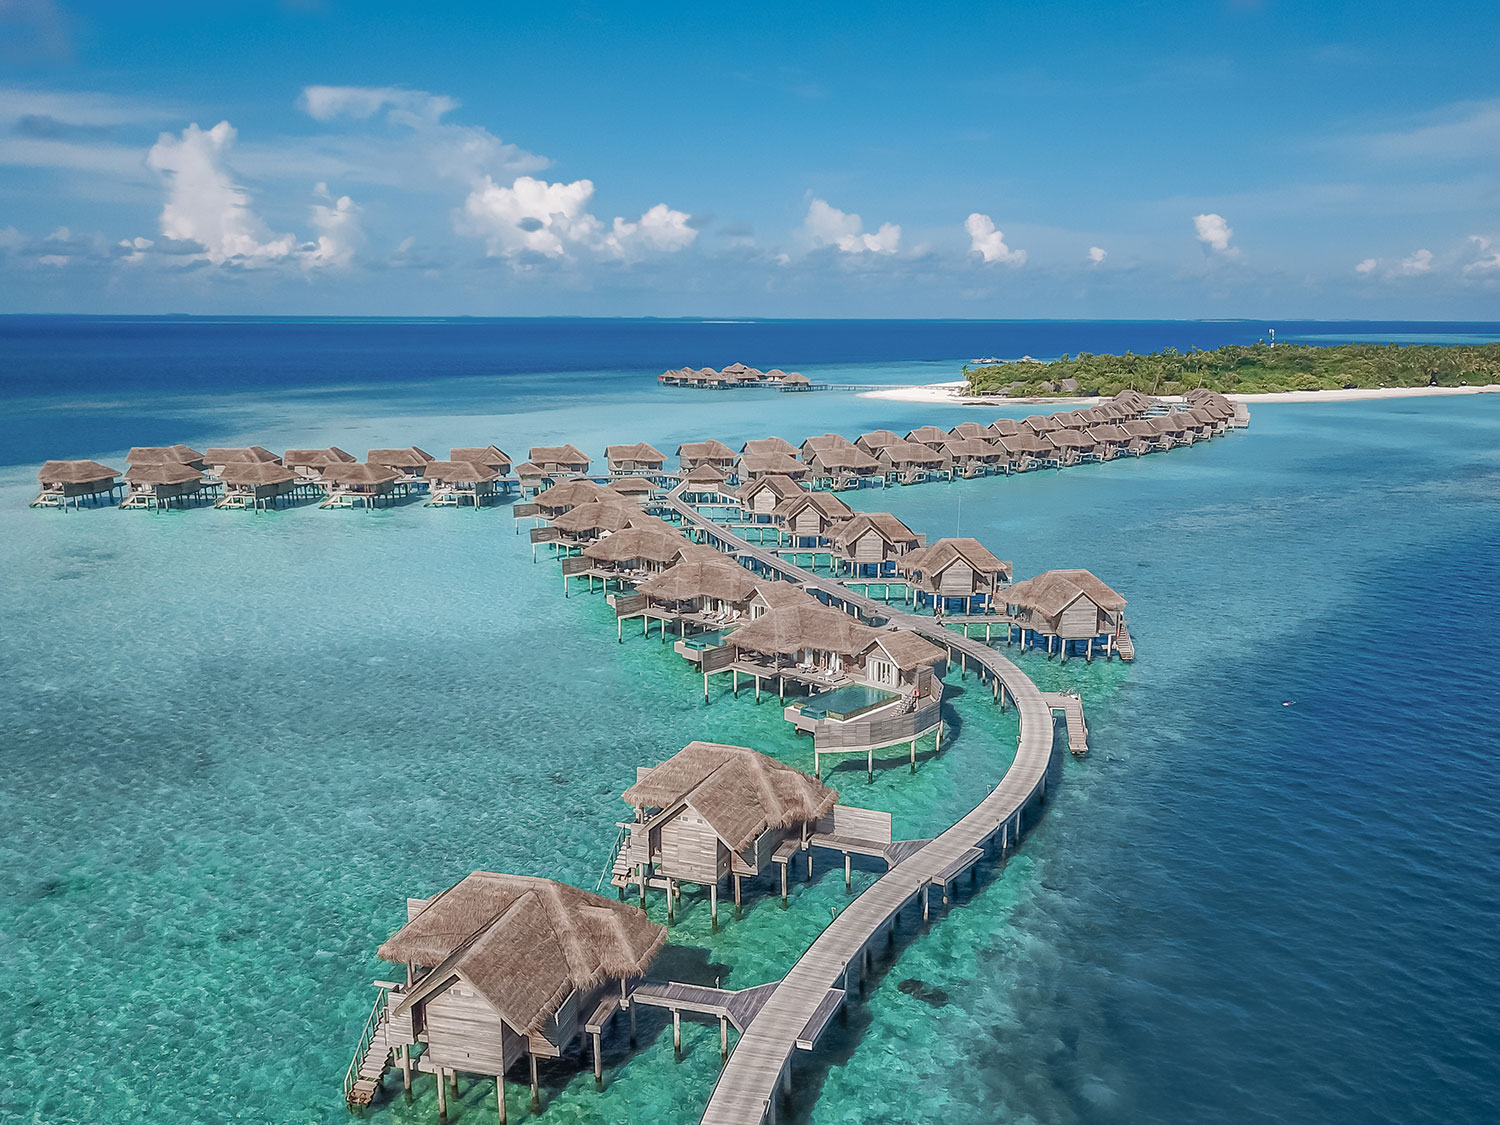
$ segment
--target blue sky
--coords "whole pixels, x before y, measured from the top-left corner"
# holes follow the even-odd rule
[[[920,5],[865,2],[728,7],[702,4],[405,4],[332,0],[135,4],[0,0],[0,308],[6,311],[680,316],[1265,317],[1500,319],[1500,27],[1492,5],[1205,0],[1201,3]]]

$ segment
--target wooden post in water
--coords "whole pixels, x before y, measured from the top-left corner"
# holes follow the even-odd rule
[[[539,1085],[536,1055],[528,1053],[530,1065],[531,1100],[533,1111],[540,1110],[540,1100]]]
[[[721,1035],[721,1062],[727,1061],[728,1055],[728,1037],[727,1030],[728,1026],[727,1017],[721,1014],[719,1018]]]
[[[438,1067],[436,1071],[437,1089],[437,1104],[439,1119],[446,1118],[447,1110],[446,1086],[444,1068]]]
[[[673,1039],[674,1055],[680,1055],[681,1051],[681,1025],[680,1010],[676,1008],[672,1008],[673,1028]]]
[[[503,1075],[496,1075],[496,1091],[498,1115],[498,1120],[501,1125],[505,1125],[507,1119],[507,1115],[504,1091],[504,1082]]]

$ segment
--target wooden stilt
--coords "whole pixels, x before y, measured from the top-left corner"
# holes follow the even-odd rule
[[[507,1118],[507,1114],[504,1091],[504,1080],[502,1075],[496,1075],[496,1091],[498,1115],[498,1120],[501,1125],[505,1125]]]
[[[529,1054],[530,1072],[531,1098],[532,1107],[534,1111],[540,1109],[540,1097],[537,1064],[537,1056]]]
[[[742,905],[742,893],[741,876],[738,872],[733,875],[734,899],[735,905],[737,909]]]
[[[634,1048],[637,1042],[636,1015],[636,1009],[633,1003],[629,1007],[629,1045]]]
[[[845,852],[844,857],[844,869],[846,886],[846,890],[850,888],[852,884],[852,872],[851,857],[850,853]]]
[[[728,1056],[728,1022],[726,1016],[720,1015],[719,1019],[721,1035],[721,1061],[727,1060]]]
[[[680,1010],[675,1008],[672,1010],[673,1026],[673,1037],[674,1055],[680,1055],[681,1049],[681,1019]]]
[[[711,922],[716,928],[718,913],[718,884],[715,882],[710,885],[711,913]]]
[[[439,1067],[436,1072],[437,1086],[437,1106],[440,1119],[446,1117],[447,1111],[447,1094],[444,1068]]]
[[[602,1061],[601,1032],[592,1032],[592,1038],[594,1073],[596,1088],[602,1087]]]

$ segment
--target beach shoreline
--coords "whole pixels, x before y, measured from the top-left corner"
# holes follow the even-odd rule
[[[1270,392],[1255,394],[1227,394],[1228,400],[1247,404],[1341,402],[1386,399],[1500,393],[1500,383],[1481,386],[1449,387],[1409,387]],[[911,402],[993,406],[1016,405],[1073,405],[1084,407],[1097,405],[1107,400],[1100,396],[1036,396],[1014,397],[989,395],[974,397],[960,396],[959,391],[968,384],[961,380],[911,387],[903,387],[861,392],[861,397]],[[1182,396],[1154,396],[1165,402],[1182,402]]]

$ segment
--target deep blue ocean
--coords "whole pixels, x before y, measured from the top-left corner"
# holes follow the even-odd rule
[[[151,513],[28,511],[37,464],[47,457],[93,457],[120,467],[130,444],[311,446],[498,445],[520,459],[529,445],[569,439],[598,456],[606,443],[845,433],[996,417],[999,410],[827,394],[667,391],[653,380],[664,368],[747,362],[855,384],[951,380],[970,358],[1215,346],[1257,340],[1500,340],[1487,324],[203,320],[11,317],[0,319],[0,1051],[0,1122],[345,1122],[340,1083],[383,968],[373,948],[403,920],[405,896],[431,894],[481,866],[595,884],[634,773],[698,736],[750,745],[807,768],[812,755],[771,705],[713,697],[656,638],[617,643],[600,599],[562,596],[554,565],[533,562],[506,509]],[[847,494],[930,535],[974,534],[1024,574],[1085,565],[1125,595],[1139,656],[1133,665],[1019,659],[1041,687],[1082,692],[1093,754],[1064,762],[1052,802],[1018,855],[923,932],[907,924],[899,956],[798,1075],[794,1121],[831,1122],[1493,1122],[1500,1114],[1500,815],[1495,590],[1500,581],[1500,396],[1254,406],[1251,429],[1165,455],[1049,473]],[[909,774],[905,758],[830,774],[846,801],[892,811],[898,835],[928,835],[960,816],[1005,772],[1015,725],[953,674],[953,740]],[[545,1122],[696,1121],[718,1069],[717,1027],[688,1024],[680,1062],[663,1025],[645,1021],[640,1051],[609,1046],[603,1092],[574,1061],[544,1067]],[[674,924],[666,965],[675,975],[741,986],[776,978],[846,898],[832,867],[782,905],[765,893],[715,933],[694,901]],[[431,1080],[370,1110],[374,1122],[436,1121]],[[493,1120],[493,1086],[466,1083],[450,1120]]]

